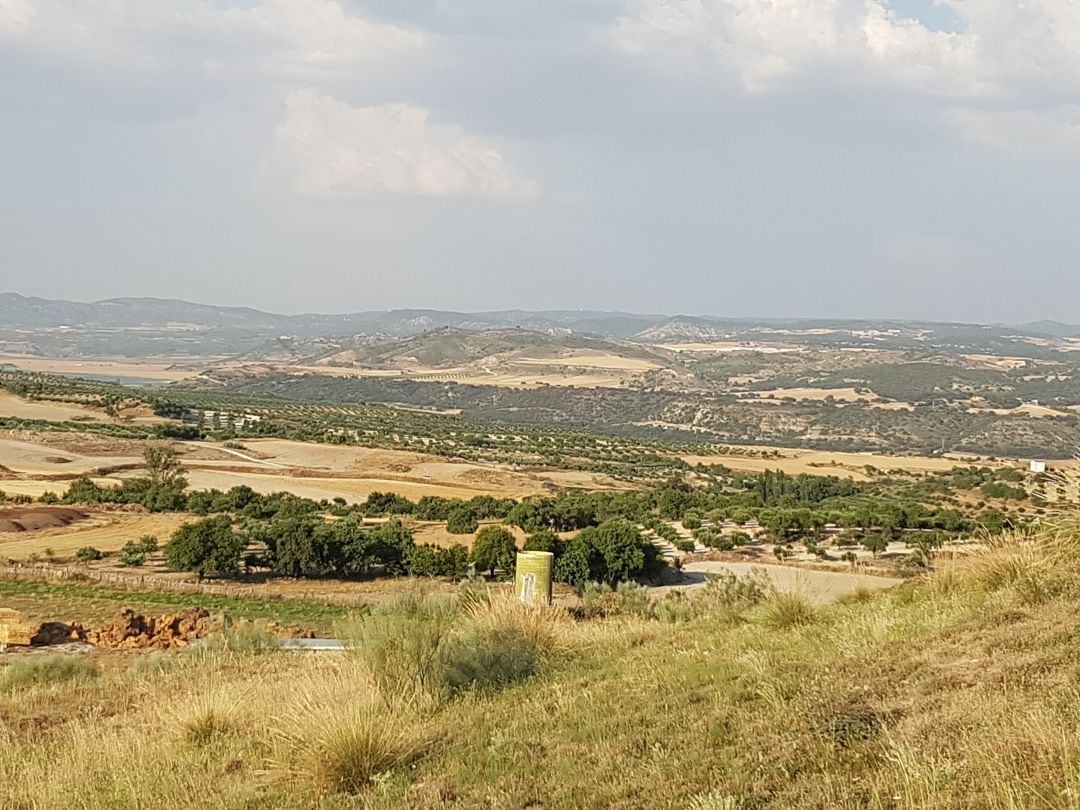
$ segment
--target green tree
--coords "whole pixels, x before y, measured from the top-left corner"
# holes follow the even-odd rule
[[[171,445],[164,443],[150,443],[145,449],[143,455],[151,486],[155,489],[174,489],[183,490],[187,483],[183,475],[179,456]]]
[[[526,540],[523,549],[527,551],[540,551],[549,552],[553,554],[557,560],[561,555],[565,545],[561,538],[552,531],[545,529],[539,529],[531,534]]]
[[[650,563],[659,554],[650,555],[649,548],[655,550],[655,546],[640,534],[636,526],[625,519],[612,519],[601,524],[595,531],[593,542],[603,559],[606,579],[613,588],[620,581],[632,579],[647,572]]]
[[[446,520],[447,531],[452,534],[471,534],[477,531],[478,525],[478,520],[469,510],[459,507],[451,512]]]
[[[231,519],[227,516],[219,515],[186,524],[177,529],[164,549],[166,564],[173,570],[198,572],[200,578],[208,574],[231,575],[237,572],[241,557],[247,545],[246,538],[234,530]]]
[[[493,578],[498,568],[508,573],[513,567],[517,550],[514,537],[509,530],[502,526],[487,526],[477,534],[472,550],[471,557],[472,561],[479,570],[488,570]]]
[[[329,526],[309,517],[287,517],[271,522],[267,531],[271,568],[278,574],[294,577],[327,575],[341,566],[341,546]]]
[[[587,582],[598,578],[598,572],[603,572],[603,559],[587,536],[596,530],[586,528],[576,537],[567,542],[555,566],[554,575],[555,579],[579,589],[583,588]]]

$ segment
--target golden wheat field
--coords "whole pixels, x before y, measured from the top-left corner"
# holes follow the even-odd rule
[[[71,557],[79,548],[90,546],[104,552],[118,551],[127,541],[136,541],[149,534],[164,543],[178,527],[195,518],[189,515],[173,513],[151,514],[96,510],[88,510],[88,517],[66,526],[19,532],[0,532],[0,559],[24,560],[34,555],[41,556],[48,548],[59,557]]]

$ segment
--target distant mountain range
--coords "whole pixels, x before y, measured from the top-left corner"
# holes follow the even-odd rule
[[[537,311],[511,310],[467,313],[426,309],[404,309],[336,314],[313,314],[283,315],[245,307],[199,304],[177,299],[139,298],[117,298],[88,303],[24,296],[14,293],[0,293],[0,327],[32,330],[65,327],[96,329],[186,327],[200,329],[235,329],[313,335],[382,335],[400,337],[446,327],[475,330],[514,327],[545,331],[561,330],[626,339],[650,330],[669,330],[673,336],[742,331],[755,325],[778,329],[840,328],[864,331],[903,327],[970,325],[895,320],[742,318],[628,313],[616,311],[564,310]],[[1080,326],[1053,321],[1042,321],[1013,326],[1022,333],[1061,337],[1080,337]]]
[[[85,303],[1,293],[0,298],[0,349],[22,347],[45,353],[89,353],[152,354],[213,352],[222,353],[253,351],[282,336],[306,339],[326,337],[354,337],[389,340],[407,338],[437,329],[474,330],[522,329],[554,335],[579,335],[606,339],[669,342],[733,339],[783,340],[785,335],[798,334],[801,342],[846,346],[854,342],[917,347],[936,345],[1008,345],[1011,334],[1060,340],[1080,336],[1080,327],[1047,320],[1018,326],[955,324],[892,320],[842,319],[776,319],[650,314],[579,310],[528,311],[514,310],[468,313],[422,309],[407,309],[336,314],[281,315],[246,307],[203,305],[175,299],[121,298]]]

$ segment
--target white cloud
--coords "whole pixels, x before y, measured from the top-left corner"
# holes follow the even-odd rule
[[[35,0],[32,19],[18,13],[23,0],[0,0],[0,25],[7,15],[22,23],[24,47],[61,66],[119,69],[187,68],[219,78],[257,74],[309,80],[330,79],[346,75],[359,66],[392,53],[421,47],[426,40],[422,33],[392,25],[371,22],[349,12],[339,0],[272,0],[230,5],[210,0],[187,0],[181,4],[170,0]]]
[[[515,171],[494,141],[473,135],[456,126],[432,123],[427,110],[406,104],[355,107],[309,89],[289,95],[286,119],[275,135],[298,192],[319,199],[361,199],[389,195],[451,197],[522,198],[539,194],[539,185]]]
[[[645,0],[637,4],[638,12],[620,19],[611,32],[615,43],[621,50],[652,61],[661,71],[735,77],[749,93],[767,92],[798,82],[805,73],[833,69],[845,83],[865,83],[884,80],[936,93],[970,92],[972,43],[962,35],[930,30],[915,21],[898,19],[878,0]]]
[[[894,103],[898,92],[929,101],[926,126],[934,126],[943,118],[951,131],[981,144],[1010,149],[1016,144],[1031,152],[1034,144],[1024,141],[1024,132],[1042,137],[1051,149],[1075,142],[1075,112],[1070,109],[1080,77],[1080,3],[1070,0],[945,0],[962,25],[958,32],[934,31],[918,21],[897,16],[885,0],[629,0],[629,10],[607,33],[615,47],[661,73],[683,80],[702,79],[720,85],[733,82],[749,95],[820,90],[831,92],[858,87],[877,92],[882,110]]]
[[[0,36],[11,35],[18,36],[24,34],[30,26],[34,15],[29,0],[0,0]]]

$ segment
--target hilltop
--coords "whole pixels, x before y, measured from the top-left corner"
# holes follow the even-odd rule
[[[819,347],[859,346],[911,350],[935,345],[969,349],[1031,351],[1033,347],[1059,346],[1080,334],[1080,327],[1054,322],[1042,322],[1020,326],[943,323],[897,320],[726,317],[707,315],[638,314],[614,311],[571,310],[459,312],[425,309],[370,310],[331,314],[308,313],[291,315],[270,313],[247,307],[205,305],[175,299],[121,298],[85,303],[0,293],[0,347],[18,345],[32,353],[47,355],[90,355],[108,353],[125,356],[159,356],[169,354],[238,354],[259,349],[269,340],[282,336],[302,339],[360,337],[388,339],[405,338],[440,329],[480,331],[518,329],[551,334],[576,334],[611,340],[653,343],[735,340],[780,341],[795,339],[804,344]]]

